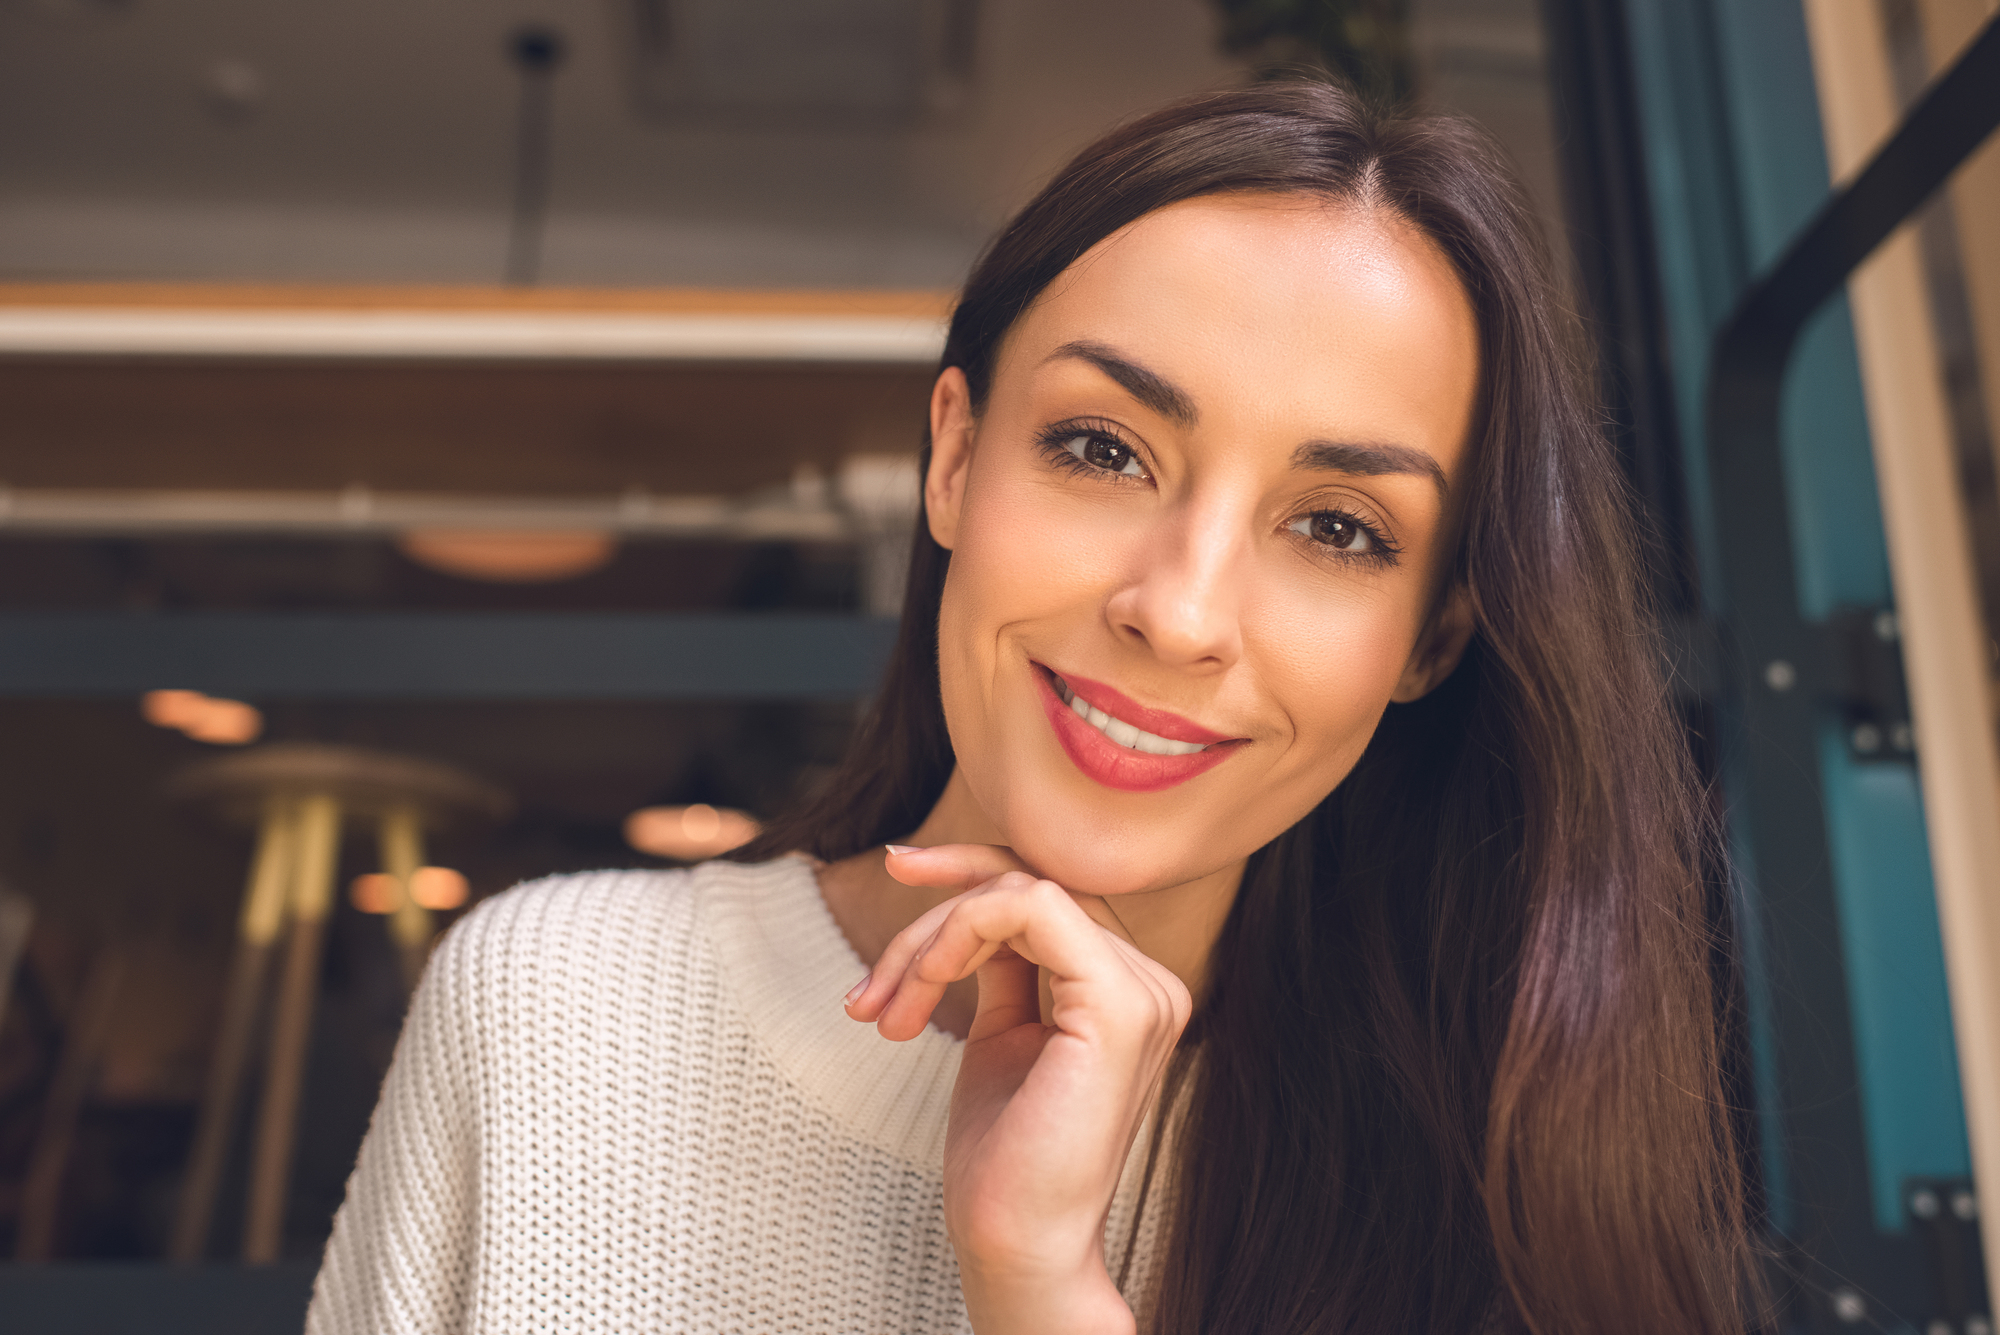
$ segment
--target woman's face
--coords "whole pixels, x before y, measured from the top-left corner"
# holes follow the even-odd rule
[[[981,807],[1030,865],[1075,890],[1104,894],[1167,888],[1233,865],[1302,817],[1350,772],[1389,701],[1417,698],[1451,671],[1469,633],[1463,598],[1447,588],[1479,376],[1476,318],[1450,264],[1423,235],[1391,213],[1289,196],[1218,196],[1179,203],[1148,215],[1097,245],[1048,288],[1003,340],[983,412],[973,418],[961,372],[946,371],[933,398],[933,461],[925,492],[933,535],[953,552],[941,613],[939,648],[944,708],[959,767]]]

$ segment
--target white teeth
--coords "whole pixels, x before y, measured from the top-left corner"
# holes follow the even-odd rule
[[[1154,755],[1182,755],[1191,754],[1207,749],[1202,744],[1172,740],[1144,731],[1089,704],[1074,693],[1059,676],[1054,680],[1059,695],[1075,713],[1121,746]]]

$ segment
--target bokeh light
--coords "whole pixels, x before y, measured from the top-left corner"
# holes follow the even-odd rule
[[[640,852],[681,861],[693,861],[716,856],[745,844],[760,832],[760,823],[742,811],[699,803],[686,806],[649,807],[633,812],[625,821],[625,835],[629,845]]]
[[[604,567],[616,553],[613,537],[597,532],[534,531],[500,532],[443,529],[410,531],[402,536],[397,545],[406,557],[426,567],[456,577],[494,583],[550,583],[578,577]]]
[[[402,902],[402,890],[396,878],[386,873],[377,872],[356,876],[350,886],[350,902],[363,913],[386,914],[394,912]]]
[[[245,702],[208,696],[200,692],[178,689],[163,689],[145,693],[141,701],[141,716],[156,726],[178,730],[194,740],[216,745],[244,745],[256,740],[263,732],[264,720],[260,711]]]
[[[426,866],[418,869],[411,878],[411,896],[420,907],[436,911],[446,911],[462,907],[469,899],[469,887],[466,876],[456,870],[435,866]]]
[[[424,866],[416,870],[411,879],[410,896],[421,907],[435,911],[448,911],[462,907],[470,897],[468,879],[457,870],[438,866]],[[365,913],[386,914],[395,912],[403,903],[403,890],[395,877],[387,873],[378,872],[357,876],[350,885],[350,900],[356,908]]]

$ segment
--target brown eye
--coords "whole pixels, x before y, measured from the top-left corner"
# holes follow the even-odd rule
[[[1341,551],[1358,553],[1375,550],[1377,543],[1369,529],[1351,516],[1343,513],[1322,511],[1304,516],[1292,523],[1289,527],[1314,541]]]
[[[1065,447],[1076,457],[1093,466],[1110,472],[1137,477],[1146,476],[1145,471],[1132,448],[1108,436],[1091,434],[1072,437],[1064,442]]]

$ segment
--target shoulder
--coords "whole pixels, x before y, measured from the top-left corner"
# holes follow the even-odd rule
[[[457,997],[493,998],[496,993],[530,994],[552,999],[656,985],[710,948],[714,918],[745,898],[754,900],[791,886],[805,869],[800,861],[789,858],[755,865],[713,863],[676,870],[617,870],[558,875],[525,883],[484,901],[446,934],[432,960],[427,981]]]
[[[650,937],[688,931],[693,888],[688,870],[591,872],[553,876],[528,882],[485,900],[445,935],[432,962],[433,970],[477,968],[483,969],[560,968],[579,959],[578,951],[589,953],[639,936]]]
[[[560,874],[525,882],[485,900],[453,928],[446,938],[463,949],[489,945],[526,933],[539,934],[553,932],[563,936],[597,933],[623,921],[671,916],[690,897],[693,869],[667,870],[613,870]]]

